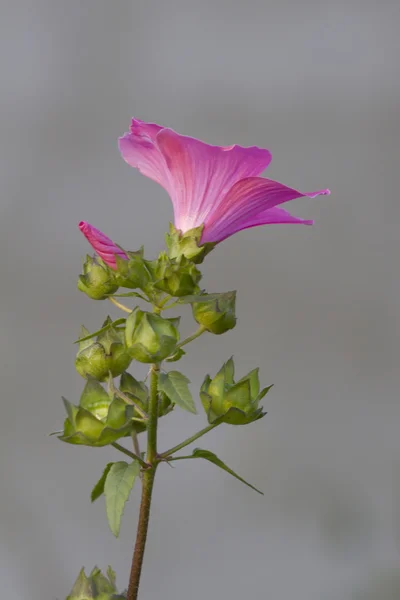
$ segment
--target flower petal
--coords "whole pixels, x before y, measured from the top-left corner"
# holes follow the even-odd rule
[[[234,184],[241,179],[258,175],[268,166],[271,160],[271,154],[268,150],[255,147],[241,147],[236,145],[228,147],[213,146],[196,139],[181,135],[170,129],[161,129],[157,135],[156,140],[157,145],[163,155],[170,174],[170,187],[169,192],[174,206],[175,226],[184,232],[205,222],[207,218],[221,203],[224,197]]]
[[[256,177],[250,177],[236,183],[225,196],[215,212],[211,214],[209,219],[205,221],[205,226],[201,242],[218,242],[243,229],[263,224],[283,222],[303,222],[283,211],[277,211],[271,212],[276,206],[296,198],[307,196],[312,198],[321,194],[330,194],[329,189],[310,193],[303,193],[272,180]]]
[[[111,268],[116,269],[116,265],[115,254],[122,258],[127,259],[128,257],[124,251],[117,246],[104,234],[99,230],[88,223],[83,221],[79,222],[79,228],[85,236],[95,251],[106,264]]]
[[[129,165],[137,169],[144,175],[157,182],[169,192],[169,174],[164,157],[155,143],[156,137],[159,131],[164,128],[154,123],[146,123],[137,119],[132,119],[130,132],[124,134],[119,140],[119,148],[123,158]]]

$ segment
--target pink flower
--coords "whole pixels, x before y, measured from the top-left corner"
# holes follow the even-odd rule
[[[115,255],[117,255],[124,259],[128,259],[126,253],[117,246],[106,236],[99,230],[94,227],[87,222],[81,221],[78,226],[81,231],[85,236],[95,251],[108,266],[115,270],[117,265],[116,264]]]
[[[125,161],[144,175],[159,183],[169,194],[173,203],[175,227],[183,232],[204,224],[201,242],[219,242],[243,229],[260,225],[276,223],[300,223],[309,225],[314,222],[292,216],[277,205],[304,196],[313,197],[331,192],[327,189],[310,193],[303,193],[272,180],[259,177],[271,161],[271,153],[264,148],[236,146],[222,147],[209,145],[199,140],[181,135],[172,130],[155,124],[133,119],[130,132],[119,139],[119,147]]]

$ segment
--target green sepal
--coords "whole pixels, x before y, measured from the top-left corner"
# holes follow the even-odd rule
[[[69,596],[68,596],[66,600],[90,600],[94,597],[91,583],[87,577],[85,573],[84,568],[82,568],[74,585]]]
[[[66,600],[126,600],[126,594],[119,595],[117,591],[116,584],[115,574],[111,567],[108,567],[107,572],[107,576],[103,575],[99,569],[95,567],[87,578],[83,567],[70,594]]]
[[[96,340],[88,341],[94,336],[86,335],[79,340],[79,350],[75,362],[77,372],[83,377],[87,379],[92,378],[98,381],[106,381],[111,373],[113,377],[120,375],[130,365],[132,358],[126,350],[124,340],[124,330],[120,330],[116,328],[113,321],[108,316],[98,334]],[[82,332],[87,332],[83,327]]]
[[[120,385],[120,390],[143,408],[146,412],[148,407],[149,392],[148,388],[144,382],[140,382],[133,377],[130,373],[125,372],[121,374]]]
[[[88,340],[92,340],[95,337],[112,327],[118,328],[118,326],[126,323],[126,318],[120,318],[112,322],[111,323],[108,317],[105,322],[107,324],[95,332],[91,334],[82,324],[81,329],[81,337],[74,342],[74,344],[79,344],[79,349],[81,350],[85,348],[91,344],[87,344],[81,345]]]
[[[193,315],[196,322],[204,327],[208,331],[218,335],[222,334],[235,327],[236,321],[235,311],[236,295],[235,290],[230,292],[198,296],[196,301],[191,302]]]
[[[183,233],[175,228],[173,224],[170,224],[169,233],[166,234],[166,244],[169,258],[178,259],[184,256],[191,261],[196,264],[202,263],[206,255],[213,250],[217,243],[207,243],[200,245],[201,236],[204,228],[204,224],[200,226],[187,231]]]
[[[121,258],[123,257],[116,256],[116,280],[119,286],[131,289],[140,289],[144,291],[147,289],[151,279],[151,277],[146,265],[146,262],[143,257],[143,247],[138,252],[127,252],[128,260]]]
[[[146,262],[148,268],[152,275],[153,283],[154,288],[164,292],[174,297],[180,297],[195,293],[199,290],[198,283],[202,276],[200,272],[196,267],[195,264],[184,256],[177,258],[172,258],[168,256],[166,252],[161,252],[157,260]]]
[[[110,398],[104,389],[97,381],[89,380],[82,393],[79,406],[75,406],[63,398],[67,414],[62,435],[58,436],[60,440],[72,444],[99,447],[111,444],[120,438],[129,435],[134,431],[139,432],[145,429],[141,424],[131,420],[134,412],[132,406],[127,406],[125,402],[118,397]]]
[[[91,299],[100,300],[106,299],[108,295],[117,291],[119,286],[114,273],[98,256],[91,257],[88,255],[83,265],[83,274],[79,276],[77,286],[79,290],[87,294]]]
[[[179,318],[173,318],[167,319],[155,314],[143,311],[137,308],[129,315],[126,322],[125,337],[127,351],[131,357],[141,362],[148,363],[160,362],[172,354],[175,350],[176,346],[179,341],[179,332],[177,328],[180,320]]]
[[[200,398],[210,424],[225,423],[236,425],[248,424],[261,418],[266,414],[259,405],[260,401],[273,386],[269,386],[260,391],[258,371],[258,367],[235,383],[234,378],[234,365],[232,357],[222,367],[212,380],[208,374],[204,380],[200,390]]]

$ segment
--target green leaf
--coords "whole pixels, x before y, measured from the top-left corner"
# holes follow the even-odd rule
[[[214,464],[230,474],[237,479],[246,485],[260,494],[263,495],[263,492],[262,492],[239,476],[232,470],[212,452],[204,449],[197,448],[193,451],[192,456],[188,456],[187,458],[202,458]]]
[[[109,525],[112,532],[117,538],[119,534],[121,519],[124,509],[125,504],[129,497],[130,492],[140,471],[140,466],[138,462],[134,461],[129,464],[124,461],[113,463],[105,480],[104,491],[106,503],[106,511]]]
[[[110,322],[105,326],[95,332],[90,334],[75,341],[74,344],[83,342],[84,341],[88,340],[95,337],[100,334],[106,331],[112,327],[123,324],[127,321],[125,318],[120,318],[112,322]]]
[[[178,304],[186,304],[206,302],[214,301],[219,299],[227,293],[212,293],[210,294],[200,294],[184,296],[178,300]]]
[[[96,484],[93,489],[91,493],[91,501],[93,502],[99,498],[104,492],[104,487],[107,476],[110,470],[114,463],[110,461],[106,466],[101,477]]]
[[[192,396],[188,387],[189,379],[179,372],[177,371],[171,371],[167,373],[160,373],[158,383],[158,389],[166,394],[173,404],[175,404],[184,409],[192,413],[196,414],[197,412]]]

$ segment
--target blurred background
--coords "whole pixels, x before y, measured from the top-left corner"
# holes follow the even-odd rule
[[[126,508],[120,540],[114,539],[106,523],[103,499],[91,506],[89,494],[105,463],[118,458],[115,450],[70,447],[47,434],[62,427],[64,416],[61,394],[76,403],[84,384],[74,369],[75,341],[81,322],[93,331],[108,313],[120,316],[110,304],[92,302],[75,288],[82,260],[90,248],[76,226],[80,219],[93,223],[121,245],[134,249],[144,243],[149,257],[163,248],[163,235],[173,214],[167,192],[126,165],[117,151],[117,137],[129,128],[131,116],[157,122],[218,145],[257,145],[271,149],[274,157],[267,176],[303,190],[331,187],[332,196],[294,201],[287,209],[299,216],[316,219],[315,227],[272,226],[244,231],[223,243],[204,263],[204,285],[211,291],[238,290],[238,326],[222,337],[204,336],[193,345],[181,368],[190,377],[195,396],[205,374],[214,372],[233,352],[240,376],[259,364],[263,383],[276,385],[265,401],[268,417],[250,426],[221,428],[200,441],[266,494],[263,498],[204,461],[182,463],[159,470],[140,599],[321,600],[398,600],[400,596],[400,405],[399,161],[400,155],[399,5],[395,0],[302,0],[187,0],[105,1],[3,0],[1,23],[1,194],[0,207],[1,449],[0,575],[2,596],[18,600],[64,600],[81,566],[115,566],[121,589],[127,583],[138,508],[139,486]],[[164,449],[202,428],[206,418],[178,412],[162,421],[159,444]],[[193,331],[189,316],[183,323],[184,334]]]

